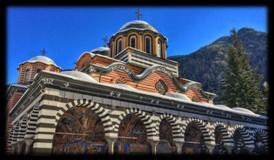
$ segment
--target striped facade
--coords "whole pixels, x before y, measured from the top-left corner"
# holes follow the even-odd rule
[[[32,107],[27,115],[23,115],[18,121],[14,122],[14,127],[11,133],[11,138],[10,138],[14,153],[24,153],[27,151],[22,151],[22,144],[18,145],[14,145],[27,139],[31,139],[32,141],[30,148],[24,150],[30,150],[34,153],[40,153],[51,154],[53,146],[52,142],[53,140],[56,127],[59,120],[66,111],[75,107],[85,107],[89,108],[98,115],[102,122],[104,127],[105,139],[117,139],[118,137],[119,126],[125,117],[132,114],[140,118],[145,126],[148,140],[158,142],[159,140],[159,126],[162,120],[165,119],[172,125],[172,135],[175,142],[183,144],[184,142],[184,134],[189,124],[194,123],[201,130],[205,144],[209,146],[215,146],[214,133],[208,129],[211,128],[219,128],[223,136],[222,140],[225,146],[233,148],[233,135],[237,130],[241,135],[243,137],[245,146],[251,151],[254,147],[254,134],[252,135],[241,125],[227,125],[222,122],[207,121],[196,117],[184,117],[172,114],[172,113],[161,113],[151,112],[134,107],[131,107],[129,103],[120,103],[120,106],[114,107],[111,105],[103,102],[108,102],[106,99],[97,97],[86,96],[88,98],[82,99],[70,99],[64,100],[62,96],[58,98],[62,101],[58,101],[56,95],[51,94],[45,99],[41,99],[39,104]],[[264,136],[264,144],[267,144],[266,132],[260,129],[251,129],[255,133],[257,132]],[[80,97],[84,97],[85,95],[77,95]],[[97,102],[101,100],[101,104]],[[232,130],[231,134],[228,130]]]

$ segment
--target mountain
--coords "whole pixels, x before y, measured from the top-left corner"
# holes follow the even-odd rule
[[[220,103],[222,102],[222,97],[221,80],[223,79],[224,69],[226,65],[226,60],[228,52],[228,49],[231,44],[231,40],[230,36],[223,36],[212,43],[208,45],[203,47],[196,51],[192,53],[184,55],[171,56],[167,58],[179,62],[180,73],[180,77],[182,77],[196,81],[201,82],[205,91],[216,93],[218,96],[215,100],[215,102]],[[268,78],[267,71],[267,33],[257,31],[251,28],[241,28],[238,32],[238,37],[249,58],[251,66],[261,75],[264,80]]]

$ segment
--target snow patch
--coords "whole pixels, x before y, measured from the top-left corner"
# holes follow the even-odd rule
[[[106,51],[110,51],[110,48],[106,47],[99,47],[94,49],[90,52],[99,52]]]
[[[84,80],[85,81],[92,82],[96,83],[97,81],[93,78],[87,74],[82,72],[76,71],[64,71],[59,74],[62,74],[68,76],[69,76],[74,79]]]
[[[37,56],[33,57],[30,59],[20,64],[29,63],[34,63],[39,62],[50,65],[53,65],[59,68],[60,68],[62,67],[57,66],[55,62],[51,59],[49,57],[43,56]]]
[[[88,51],[86,51],[82,53],[77,60],[77,63],[79,61],[81,57],[85,54],[88,54],[92,57],[94,57],[96,54],[93,53]]]

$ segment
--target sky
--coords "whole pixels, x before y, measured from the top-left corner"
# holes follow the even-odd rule
[[[42,49],[46,49],[46,55],[55,61],[55,63],[63,69],[70,69],[74,68],[75,63],[79,56],[85,51],[90,51],[98,47],[103,46],[105,36],[109,37],[118,31],[121,26],[128,22],[136,19],[136,7],[130,7],[35,7],[9,7],[7,11],[7,67],[7,83],[16,83],[18,75],[17,69],[19,64],[35,56],[40,55]],[[168,56],[177,55],[189,54],[210,43],[223,36],[229,35],[232,28],[239,29],[243,27],[253,28],[258,31],[267,32],[267,8],[263,7],[144,7],[139,7],[142,14],[141,20],[146,21],[168,38],[168,45],[167,52]]]

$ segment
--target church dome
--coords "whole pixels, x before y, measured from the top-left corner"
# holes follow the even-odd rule
[[[124,31],[132,29],[141,30],[150,30],[154,32],[157,32],[158,34],[158,31],[148,23],[144,21],[140,20],[136,20],[128,22],[121,27],[119,31],[121,32]]]
[[[36,56],[32,58],[25,62],[22,63],[32,63],[39,62],[44,63],[49,65],[53,65],[57,67],[58,67],[54,61],[48,57],[44,56]]]

